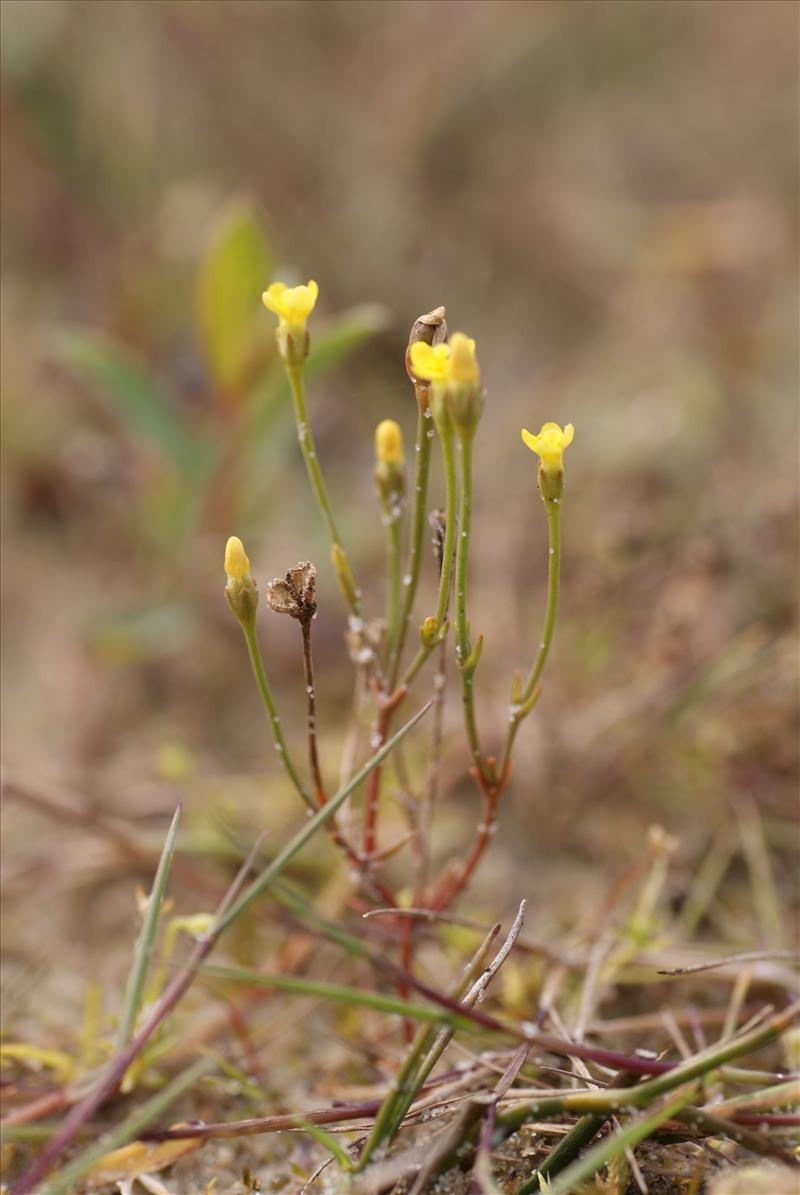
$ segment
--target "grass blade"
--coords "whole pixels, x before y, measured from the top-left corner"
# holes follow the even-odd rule
[[[472,1021],[447,1010],[420,1004],[414,1004],[398,996],[383,993],[364,991],[358,988],[300,976],[267,974],[254,969],[208,964],[197,967],[198,973],[207,977],[255,987],[289,992],[298,995],[312,996],[351,1006],[370,1008],[376,1011],[396,1014],[411,1019],[438,1025],[451,1025],[473,1033],[482,1029]]]
[[[166,836],[146,908],[146,913],[135,948],[131,967],[126,984],[123,1009],[117,1036],[117,1050],[124,1048],[132,1038],[141,1004],[144,986],[153,948],[175,846],[182,806],[178,804]]]

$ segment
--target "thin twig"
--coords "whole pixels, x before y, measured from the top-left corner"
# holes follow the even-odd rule
[[[764,950],[739,953],[720,959],[690,966],[658,970],[656,974],[668,976],[677,976],[695,974],[727,966],[733,964],[763,961],[784,960],[794,962],[800,962],[800,954],[794,951],[786,950]]]

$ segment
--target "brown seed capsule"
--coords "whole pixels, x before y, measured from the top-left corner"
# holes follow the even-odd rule
[[[412,326],[409,336],[408,347],[417,342],[421,341],[432,346],[445,342],[447,335],[447,327],[445,318],[446,310],[444,306],[440,306],[419,317]],[[418,382],[412,372],[408,349],[407,348],[405,361],[407,373],[412,382]],[[426,382],[416,384],[425,386]]]
[[[315,589],[317,569],[310,561],[299,563],[287,572],[284,580],[276,578],[266,586],[266,601],[274,612],[287,614],[301,622],[309,622],[313,617],[317,608]]]

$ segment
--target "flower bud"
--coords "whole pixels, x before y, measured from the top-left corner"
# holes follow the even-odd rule
[[[229,581],[242,580],[250,574],[250,562],[240,538],[232,535],[226,543],[224,562],[224,569]]]
[[[475,341],[462,333],[454,332],[450,339],[449,378],[447,397],[451,421],[457,433],[461,436],[472,436],[483,413],[485,401],[485,393],[480,383],[480,372],[475,352]]]
[[[374,476],[379,497],[388,518],[396,518],[400,516],[405,487],[405,476],[402,432],[398,424],[391,420],[383,420],[376,429],[375,436],[376,467]]]
[[[227,579],[225,594],[229,605],[234,615],[243,626],[250,626],[254,624],[258,598],[256,584],[250,573],[250,563],[242,542],[238,537],[232,536],[227,541],[224,559],[224,569]]]

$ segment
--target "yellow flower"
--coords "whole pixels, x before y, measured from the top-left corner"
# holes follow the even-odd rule
[[[574,434],[574,428],[572,424],[567,424],[563,429],[557,424],[549,422],[543,425],[539,434],[535,436],[526,429],[521,430],[521,438],[528,448],[539,455],[543,471],[548,474],[553,474],[563,470],[563,453],[567,446],[572,442]]]
[[[432,346],[423,341],[417,341],[410,345],[409,354],[413,373],[416,378],[433,381],[448,382],[450,374],[450,348],[448,344],[439,344]]]
[[[422,340],[411,344],[409,351],[412,369],[417,378],[443,383],[454,382],[467,385],[479,382],[479,372],[475,351],[475,340],[459,332],[454,332],[447,344],[429,345]]]
[[[242,542],[240,538],[233,536],[227,540],[224,561],[224,569],[229,581],[242,581],[250,574],[250,563]]]
[[[450,351],[449,372],[450,380],[467,385],[473,385],[478,383],[480,379],[480,373],[475,353],[475,340],[459,332],[453,332],[449,343]]]
[[[394,420],[384,420],[376,427],[375,438],[375,454],[379,463],[386,465],[402,465],[404,457],[402,432],[400,427]]]
[[[314,309],[318,295],[318,284],[311,279],[307,285],[299,285],[290,289],[284,282],[274,282],[262,295],[262,300],[266,308],[279,316],[280,328],[287,328],[292,331],[302,333],[305,329],[307,318]]]

